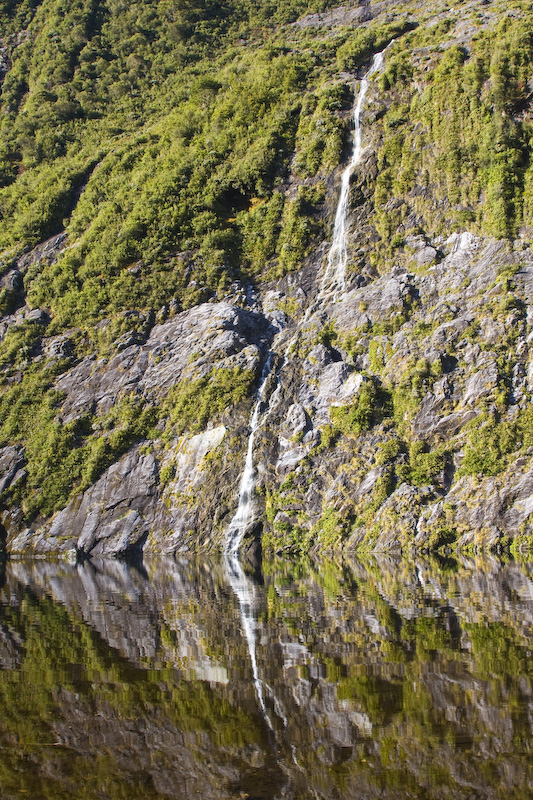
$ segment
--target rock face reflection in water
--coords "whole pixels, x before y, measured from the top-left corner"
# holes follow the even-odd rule
[[[0,797],[13,798],[236,798],[527,798],[533,794],[532,741],[533,716],[532,679],[533,584],[532,565],[491,561],[437,564],[384,561],[266,565],[262,577],[249,575],[254,595],[256,676],[242,627],[241,610],[221,562],[182,563],[169,560],[149,563],[143,572],[114,561],[75,566],[19,562],[7,564],[1,593],[0,648]]]

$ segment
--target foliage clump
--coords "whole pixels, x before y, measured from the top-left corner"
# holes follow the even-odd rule
[[[213,370],[205,377],[189,382],[179,384],[170,390],[162,406],[164,410],[169,412],[168,426],[176,432],[181,433],[185,431],[198,432],[204,429],[208,421],[216,416],[229,406],[235,406],[247,397],[253,385],[255,377],[253,372],[235,367],[230,369],[220,368]]]
[[[519,15],[506,14],[496,26],[479,31],[467,48],[457,43],[434,53],[429,65],[424,67],[420,55],[427,44],[425,27],[410,34],[411,55],[405,48],[406,41],[395,47],[380,79],[382,92],[395,100],[383,117],[383,142],[378,154],[378,169],[374,197],[377,214],[376,225],[386,250],[391,250],[402,226],[412,210],[424,221],[425,230],[441,233],[450,225],[461,230],[466,225],[499,237],[514,237],[522,225],[533,226],[531,153],[532,122],[526,110],[529,103],[529,81],[533,59],[532,17],[530,7],[522,2]],[[429,203],[424,200],[429,194],[437,202]],[[392,208],[390,198],[398,198]]]
[[[346,435],[358,435],[369,429],[373,421],[375,413],[376,397],[376,389],[372,381],[364,381],[361,387],[354,402],[347,406],[333,406],[331,409],[331,417],[334,427]]]
[[[499,474],[508,466],[511,456],[517,452],[524,451],[533,446],[533,410],[529,406],[514,419],[500,418],[497,413],[487,414],[471,426],[464,451],[464,455],[461,465],[461,473],[468,475],[480,475],[493,476]]]

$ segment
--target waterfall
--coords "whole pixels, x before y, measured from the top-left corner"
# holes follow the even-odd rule
[[[362,143],[361,114],[368,87],[368,79],[383,65],[383,53],[379,53],[374,56],[372,65],[363,78],[360,85],[359,91],[356,95],[353,113],[353,147],[351,159],[342,176],[340,194],[336,212],[332,244],[328,256],[327,267],[321,282],[320,295],[324,295],[332,291],[336,293],[343,291],[345,284],[345,272],[348,258],[347,245],[349,194],[350,180],[355,168],[360,161],[363,150]]]
[[[344,289],[345,281],[345,271],[348,257],[347,244],[349,193],[350,178],[362,155],[361,113],[368,87],[368,79],[383,65],[383,53],[374,54],[372,65],[363,78],[358,93],[356,93],[353,115],[354,124],[352,157],[342,176],[341,190],[336,212],[332,245],[329,252],[327,266],[321,284],[316,303],[309,307],[298,327],[302,327],[324,297],[332,292],[336,294]],[[273,351],[271,350],[266,361],[261,377],[257,400],[252,413],[245,464],[240,483],[237,509],[227,529],[224,551],[227,555],[236,556],[247,530],[254,520],[254,498],[255,476],[253,453],[255,435],[258,429],[266,420],[274,407],[281,388],[279,384],[269,402],[267,412],[261,418],[261,413],[268,378],[270,374]],[[297,333],[289,342],[285,352],[285,359],[297,335]]]
[[[236,556],[248,527],[253,521],[253,505],[255,473],[253,459],[253,446],[256,432],[265,418],[260,422],[260,414],[266,388],[267,381],[271,370],[272,352],[270,352],[263,369],[256,403],[251,417],[246,459],[240,483],[237,509],[229,525],[226,535],[226,540],[224,549],[225,553]]]
[[[255,434],[266,421],[277,404],[281,389],[279,373],[277,387],[270,397],[265,410],[267,385],[272,369],[274,350],[270,350],[262,372],[257,397],[250,420],[246,459],[239,487],[238,506],[226,532],[224,552],[224,566],[227,580],[239,603],[241,625],[244,634],[251,663],[254,688],[261,712],[269,731],[274,735],[274,728],[265,704],[265,689],[273,701],[275,713],[287,728],[287,720],[273,690],[259,678],[256,651],[257,638],[256,597],[254,585],[244,572],[239,559],[239,550],[246,532],[254,520],[254,505],[255,473],[253,455]],[[349,164],[343,173],[340,196],[336,213],[332,246],[329,251],[327,267],[315,302],[309,306],[298,326],[299,331],[321,304],[326,295],[339,292],[344,288],[347,259],[347,224],[350,178],[361,157],[362,143],[360,118],[368,86],[368,79],[383,64],[383,54],[375,55],[372,65],[364,77],[355,101],[353,116],[354,122],[353,153]],[[298,335],[298,330],[286,346],[282,362],[286,361],[290,350]],[[295,763],[302,769],[296,759],[294,749],[291,747]]]
[[[238,507],[227,529],[224,553],[224,567],[227,580],[239,603],[241,625],[244,634],[251,663],[254,688],[261,712],[269,731],[274,731],[265,703],[263,685],[259,677],[256,654],[257,625],[255,588],[252,582],[246,575],[240,562],[238,552],[247,529],[254,519],[254,505],[253,500],[255,484],[255,472],[253,458],[253,450],[255,435],[260,426],[264,423],[275,406],[280,389],[279,383],[271,397],[266,412],[261,417],[261,410],[264,402],[267,382],[271,372],[273,351],[270,351],[262,372],[257,398],[251,417],[246,459],[239,487]]]

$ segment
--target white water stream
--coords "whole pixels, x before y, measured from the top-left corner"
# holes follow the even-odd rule
[[[363,154],[362,140],[361,117],[364,102],[368,88],[368,80],[377,70],[381,69],[383,62],[383,53],[379,53],[374,56],[372,65],[361,81],[360,87],[354,104],[353,117],[354,124],[352,157],[342,176],[340,194],[336,212],[332,244],[329,252],[327,266],[322,279],[319,297],[332,292],[336,294],[343,291],[345,286],[345,274],[348,257],[347,241],[350,179]]]
[[[252,581],[246,576],[239,560],[238,555],[226,553],[224,560],[225,572],[231,587],[239,602],[241,623],[246,640],[251,662],[253,679],[256,696],[260,706],[262,714],[270,730],[273,730],[266,708],[264,698],[263,685],[259,678],[256,654],[256,613],[255,588]]]
[[[359,91],[356,95],[353,113],[354,124],[352,157],[342,176],[341,189],[336,212],[332,244],[328,256],[327,266],[322,279],[316,303],[309,307],[300,323],[300,328],[306,323],[309,317],[326,297],[332,293],[335,299],[339,292],[343,291],[345,284],[345,273],[348,257],[347,245],[350,178],[361,158],[362,152],[361,114],[368,87],[368,78],[383,66],[383,53],[379,53],[374,56],[372,65],[361,81]],[[254,518],[254,504],[255,472],[253,458],[253,450],[256,432],[265,422],[275,405],[280,389],[279,385],[270,399],[266,413],[261,418],[261,409],[264,403],[266,388],[271,369],[273,352],[271,351],[266,361],[261,377],[257,398],[250,421],[250,429],[245,464],[240,483],[237,509],[228,527],[224,551],[229,556],[237,556],[244,537]],[[296,337],[297,333],[290,341],[285,352],[285,358]]]
[[[270,398],[266,411],[262,413],[268,381],[272,367],[273,350],[271,351],[263,368],[256,402],[252,412],[245,464],[240,483],[237,509],[227,529],[224,553],[224,563],[227,579],[239,603],[241,623],[246,640],[252,668],[253,681],[256,695],[263,716],[270,731],[274,730],[265,705],[264,688],[268,689],[273,698],[276,712],[286,726],[287,722],[277,699],[270,688],[259,679],[256,652],[257,629],[255,588],[252,581],[246,576],[239,560],[239,550],[247,531],[254,521],[255,472],[253,454],[256,431],[265,423],[276,404],[281,388],[280,382]],[[350,178],[362,155],[361,115],[368,86],[368,78],[383,65],[383,53],[374,56],[372,65],[362,80],[355,102],[353,114],[354,124],[352,157],[342,176],[341,190],[336,212],[332,245],[329,252],[327,266],[322,279],[316,303],[309,307],[299,326],[300,329],[326,298],[333,293],[334,300],[345,287],[345,273],[348,257],[347,245]],[[284,352],[286,356],[297,336],[293,336]]]
[[[260,413],[263,402],[267,383],[271,370],[272,352],[268,356],[262,373],[258,395],[252,414],[250,422],[250,430],[245,464],[240,483],[237,509],[228,527],[224,551],[228,556],[236,556],[248,527],[253,522],[254,508],[255,471],[253,460],[253,449],[256,432],[264,420],[260,420]]]

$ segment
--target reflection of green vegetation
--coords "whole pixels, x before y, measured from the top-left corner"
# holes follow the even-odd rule
[[[465,625],[472,643],[472,649],[478,672],[483,678],[500,680],[507,676],[528,675],[533,679],[533,664],[526,648],[518,640],[517,634],[508,626],[501,623],[482,624],[478,623]]]
[[[339,700],[351,700],[365,710],[373,719],[383,722],[385,718],[399,713],[403,707],[403,692],[401,682],[391,682],[372,675],[364,674],[358,677],[354,676],[338,680],[337,696]]]
[[[415,644],[417,657],[421,660],[432,660],[438,652],[439,655],[446,654],[449,656],[452,649],[452,645],[451,636],[448,630],[442,625],[442,621],[432,616],[433,617],[421,617],[416,620],[410,622],[405,625],[404,636],[412,639],[413,643]]]
[[[119,755],[112,744],[100,741],[97,720],[101,714],[117,745],[125,735],[124,727],[136,727],[145,716],[156,724],[195,735],[189,740],[192,747],[197,735],[208,736],[214,747],[220,748],[221,759],[231,759],[231,751],[261,740],[261,733],[251,718],[206,683],[177,679],[175,669],[139,669],[121,657],[84,624],[73,620],[62,606],[45,597],[39,601],[28,595],[16,609],[2,609],[2,624],[23,641],[20,670],[0,673],[0,701],[4,710],[0,727],[0,738],[5,741],[17,740],[17,747],[8,746],[0,765],[0,784],[4,793],[27,793],[31,796],[58,800],[74,796],[92,800],[103,791],[108,798],[161,797],[139,763],[136,771],[122,766]],[[80,717],[89,726],[87,743],[79,750],[55,746],[63,741],[62,727],[79,729]],[[55,764],[56,778],[45,769],[29,768],[29,764],[45,764],[49,761]],[[152,757],[163,759],[167,757],[155,750]]]
[[[256,651],[258,668],[274,730],[278,760],[291,772],[296,757],[302,798],[313,796],[312,789],[336,786],[342,799],[356,796],[364,782],[370,795],[397,798],[407,790],[416,799],[461,798],[473,772],[495,799],[526,797],[530,779],[528,706],[533,677],[520,598],[508,595],[500,607],[489,582],[491,614],[500,613],[500,622],[488,623],[484,611],[489,599],[480,590],[478,566],[457,564],[442,572],[436,560],[415,564],[407,561],[317,562],[302,558],[297,564],[279,559],[265,563],[264,584],[255,586],[258,633]],[[143,600],[115,599],[112,613],[123,612],[133,622],[119,633],[137,651],[151,631],[160,645],[154,658],[142,656],[143,667],[128,661],[74,614],[49,597],[13,590],[8,564],[8,590],[2,598],[18,597],[18,604],[1,606],[1,629],[19,652],[20,670],[0,671],[1,739],[6,745],[0,767],[2,791],[60,800],[75,795],[90,800],[104,793],[108,798],[160,798],[149,776],[151,769],[174,770],[176,753],[187,753],[209,781],[218,781],[229,771],[262,785],[251,764],[266,764],[272,753],[251,682],[249,655],[241,626],[238,598],[229,594],[227,580],[219,565],[188,562],[180,575],[180,597],[173,595],[172,568],[166,563],[150,569],[151,582],[162,592],[158,618],[151,607],[149,629]],[[181,647],[184,628],[200,632],[201,647],[228,670],[228,685],[198,681]],[[148,753],[145,732],[149,731],[150,770],[132,769],[124,744],[134,753]],[[491,562],[483,573],[498,585],[512,587],[513,580]],[[74,749],[54,746],[65,732]],[[512,776],[509,785],[501,786],[502,769]],[[143,622],[138,635],[134,621],[138,610]],[[79,589],[76,569],[72,569],[73,589]],[[69,594],[67,582],[61,584],[61,598]],[[151,592],[147,582],[139,598]],[[526,579],[531,567],[521,566]],[[36,765],[52,764],[47,772]]]
[[[506,624],[488,625],[482,615],[486,598],[479,597],[474,610],[466,588],[476,574],[454,562],[441,571],[438,560],[427,561],[419,568],[433,589],[424,591],[416,580],[415,565],[407,561],[381,566],[371,558],[363,565],[356,561],[352,570],[340,561],[301,565],[292,573],[283,562],[271,564],[268,575],[269,625],[278,631],[286,629],[307,645],[306,666],[300,665],[300,675],[307,679],[319,663],[326,683],[333,687],[340,708],[363,715],[368,721],[363,745],[354,746],[349,761],[338,761],[327,773],[348,797],[363,780],[388,797],[407,790],[414,798],[438,797],[445,789],[451,798],[463,796],[463,779],[483,761],[485,786],[501,798],[500,770],[512,762],[520,775],[509,795],[518,799],[531,775],[524,744],[528,739],[527,706],[522,687],[531,686],[533,676],[527,658],[528,640],[518,628],[514,630],[511,610]],[[501,741],[479,712],[489,703],[503,726],[511,719],[513,734]],[[309,748],[301,751],[308,774],[325,774],[310,737]],[[314,710],[322,691],[328,699],[328,724],[341,723],[332,710],[330,689],[317,688]],[[453,598],[453,605],[461,612],[457,620],[452,619],[446,598]],[[478,624],[462,624],[461,617],[472,614],[479,616]],[[442,597],[438,601],[432,593],[438,585]],[[396,609],[404,608],[406,617]]]

